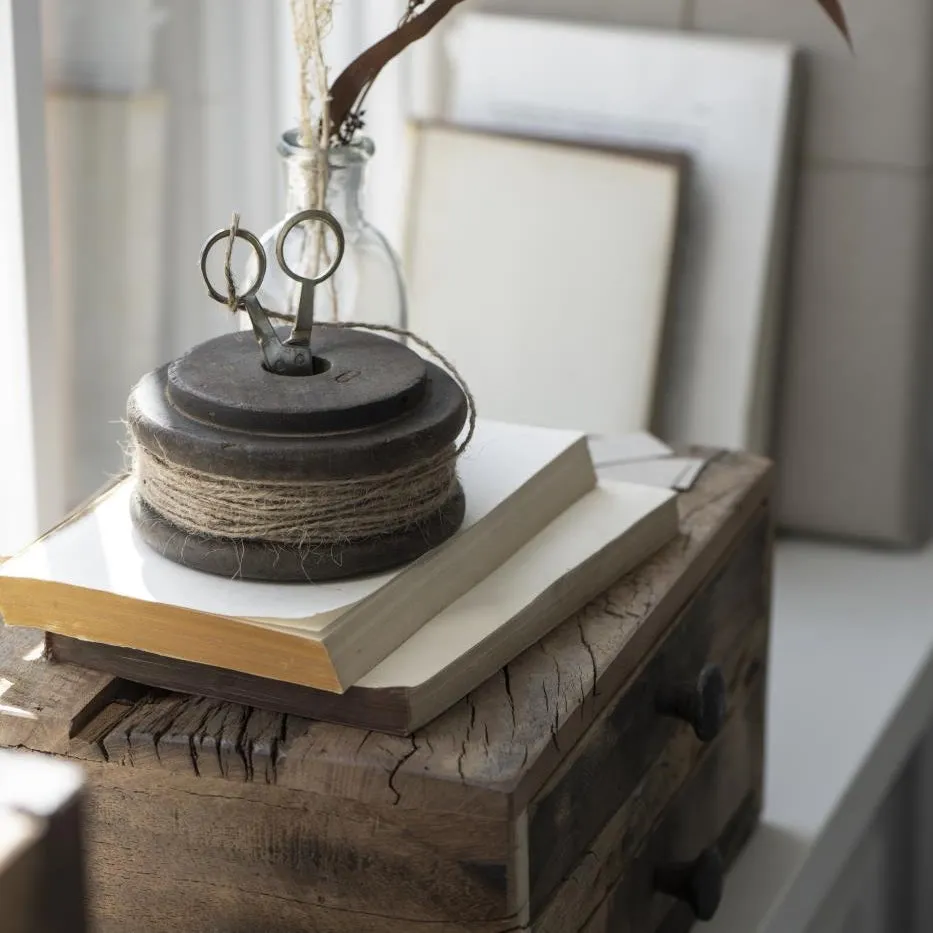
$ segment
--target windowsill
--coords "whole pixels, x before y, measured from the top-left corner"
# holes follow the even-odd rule
[[[767,724],[765,805],[762,824],[729,876],[720,910],[704,933],[802,933],[817,912],[830,887],[933,718],[933,548],[914,554],[899,554],[789,540],[778,543]]]

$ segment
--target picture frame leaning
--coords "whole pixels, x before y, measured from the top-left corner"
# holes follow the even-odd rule
[[[436,124],[411,126],[410,193],[404,253],[409,292],[410,328],[436,346],[449,348],[483,415],[496,420],[614,435],[649,429],[655,420],[658,378],[680,250],[680,218],[690,165],[682,155],[636,149],[572,144]]]

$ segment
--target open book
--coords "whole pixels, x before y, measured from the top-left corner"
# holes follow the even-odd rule
[[[91,642],[134,649],[283,682],[340,693],[361,679],[426,623],[480,583],[595,486],[596,478],[583,434],[481,421],[473,441],[461,458],[459,470],[466,497],[466,517],[460,530],[448,541],[402,569],[364,578],[317,584],[280,584],[224,579],[191,570],[161,557],[138,538],[128,518],[132,479],[123,480],[0,568],[0,612],[7,624],[33,627]]]

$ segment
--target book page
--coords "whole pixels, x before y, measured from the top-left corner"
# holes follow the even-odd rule
[[[599,486],[582,498],[548,526],[489,577],[427,623],[361,680],[357,686],[375,689],[405,686],[414,687],[431,679],[510,623],[511,619],[553,585],[612,542],[620,538],[677,495],[671,491],[626,483],[601,482]],[[640,562],[647,554],[636,555],[633,561]],[[677,528],[675,519],[670,531]]]

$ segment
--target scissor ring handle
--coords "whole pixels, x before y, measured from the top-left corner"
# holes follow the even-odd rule
[[[342,227],[333,215],[326,211],[314,209],[307,209],[299,212],[291,216],[282,227],[276,239],[276,258],[283,272],[291,278],[304,284],[315,285],[322,283],[334,274],[342,259],[345,248],[345,237]],[[284,254],[284,247],[287,237],[296,226],[308,220],[317,220],[329,227],[335,235],[337,243],[337,253],[330,265],[323,273],[313,277],[308,277],[297,274],[286,262]]]
[[[252,297],[258,290],[264,278],[267,266],[265,254],[259,239],[248,230],[237,229],[236,236],[245,240],[252,248],[256,254],[258,262],[258,270],[255,280],[248,290],[237,296],[238,301]],[[207,270],[207,262],[211,251],[216,244],[230,237],[231,228],[226,228],[218,231],[209,238],[202,249],[200,259],[200,266],[201,272],[211,298],[221,303],[228,303],[228,296],[215,289],[210,281]]]

